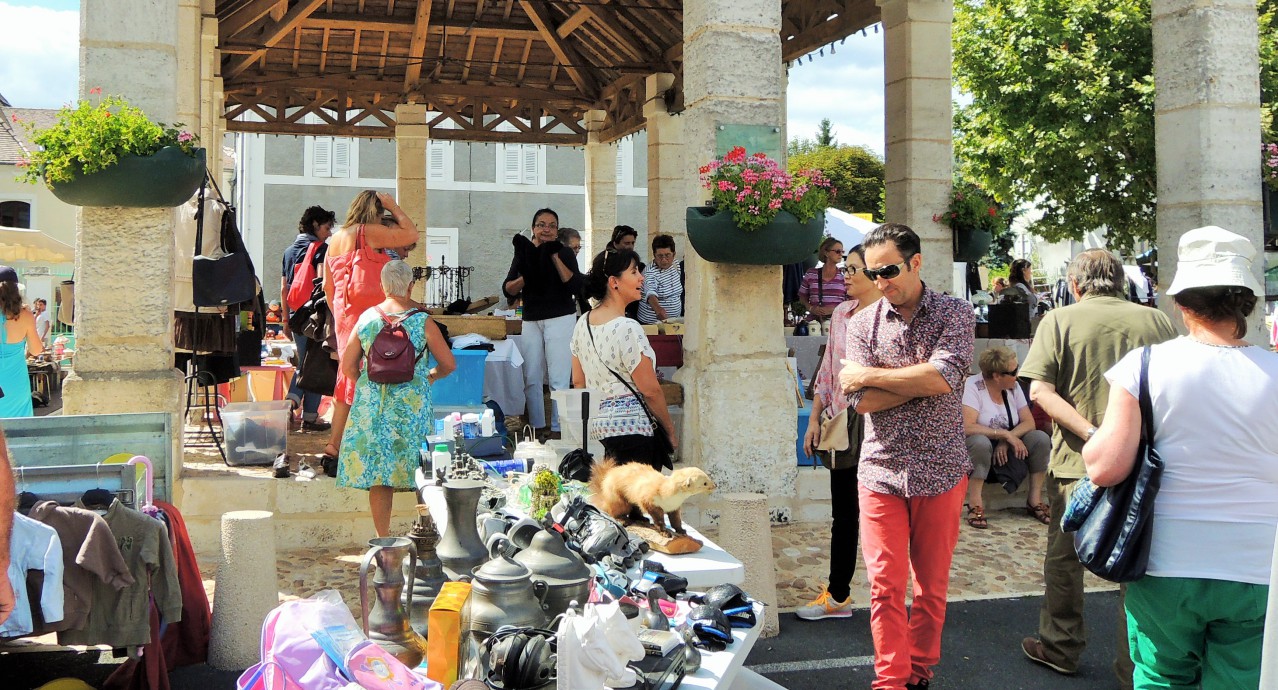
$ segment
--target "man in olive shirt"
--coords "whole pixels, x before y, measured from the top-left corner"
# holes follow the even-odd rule
[[[1095,249],[1080,253],[1069,265],[1067,280],[1078,303],[1048,312],[1038,327],[1031,348],[1020,369],[1020,375],[1031,379],[1030,398],[1054,419],[1055,427],[1045,495],[1051,503],[1051,520],[1044,563],[1045,594],[1040,612],[1039,635],[1024,638],[1021,650],[1032,661],[1064,674],[1075,674],[1086,642],[1083,616],[1084,570],[1074,550],[1072,535],[1061,533],[1061,519],[1074,487],[1087,476],[1080,450],[1101,423],[1109,395],[1109,385],[1103,374],[1130,350],[1174,338],[1177,333],[1165,313],[1126,300],[1126,279],[1121,263],[1107,251]],[[1125,615],[1120,605],[1117,636],[1119,647],[1113,669],[1124,687],[1132,687],[1132,664],[1129,656]]]

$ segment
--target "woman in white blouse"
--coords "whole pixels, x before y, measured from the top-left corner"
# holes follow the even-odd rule
[[[608,249],[596,256],[585,282],[585,295],[599,302],[597,306],[578,320],[571,339],[573,388],[590,388],[601,396],[599,412],[590,421],[589,438],[600,441],[607,457],[619,463],[644,462],[659,470],[671,466],[670,457],[660,450],[654,438],[654,427],[644,405],[666,429],[671,445],[677,448],[677,439],[655,369],[655,355],[639,323],[625,316],[626,306],[641,299],[644,281],[636,252],[623,249]]]
[[[963,399],[964,424],[969,456],[974,467],[969,480],[967,520],[972,528],[983,529],[988,527],[983,501],[983,487],[993,468],[1005,468],[1014,476],[1022,476],[1023,471],[1028,473],[1029,493],[1026,507],[1027,513],[1045,525],[1050,523],[1049,507],[1042,502],[1042,493],[1051,447],[1050,437],[1037,429],[1026,398],[1017,378],[1018,363],[1016,354],[1009,348],[995,345],[981,353],[977,362],[981,373],[967,379]],[[1014,467],[1016,463],[1024,464],[1025,468]],[[995,470],[997,474],[1004,475],[1003,470]]]

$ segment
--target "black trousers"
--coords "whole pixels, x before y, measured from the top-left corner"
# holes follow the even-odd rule
[[[832,515],[829,582],[828,590],[837,601],[845,601],[850,593],[850,584],[856,568],[859,537],[859,507],[857,469],[830,470]]]

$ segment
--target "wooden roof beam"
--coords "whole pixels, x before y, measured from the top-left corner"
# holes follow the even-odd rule
[[[403,89],[407,91],[420,80],[421,68],[425,57],[424,53],[429,35],[430,21],[430,14],[433,4],[433,0],[418,0],[417,10],[415,15],[413,31],[403,85]]]
[[[787,41],[784,36],[782,41],[783,61],[791,61],[803,56],[829,43],[844,38],[857,31],[880,21],[880,11],[877,5],[856,3],[852,0],[845,0],[845,8],[836,19],[830,20],[809,29]]]
[[[239,58],[232,62],[223,72],[223,78],[228,79],[233,78],[244,72],[247,68],[265,56],[268,48],[272,47],[290,32],[297,28],[299,24],[326,0],[300,0],[280,21],[271,26],[266,27],[262,36],[262,43],[264,47],[250,55]]]
[[[560,64],[564,66],[573,82],[585,96],[590,97],[597,93],[598,89],[594,79],[582,66],[584,64],[576,50],[559,37],[545,6],[529,0],[519,0],[520,6],[539,32]]]
[[[234,36],[251,26],[256,22],[266,16],[277,6],[281,4],[287,0],[251,0],[250,2],[242,6],[232,14],[224,19],[220,20],[218,25],[222,38],[228,38]]]

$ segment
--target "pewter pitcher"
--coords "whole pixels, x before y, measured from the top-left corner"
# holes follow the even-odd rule
[[[359,572],[359,589],[361,609],[361,622],[365,633],[386,651],[411,668],[418,666],[423,658],[426,648],[425,641],[410,626],[409,609],[412,604],[412,589],[408,588],[407,607],[400,599],[401,593],[413,578],[417,556],[415,544],[407,537],[382,537],[369,540],[370,548],[361,561]],[[368,577],[370,566],[376,564],[372,581],[374,599],[370,602]]]
[[[544,604],[547,588],[546,582],[539,580],[533,581],[528,568],[505,555],[510,543],[506,535],[496,534],[489,539],[489,548],[493,559],[475,569],[470,598],[468,604],[469,615],[465,627],[481,642],[503,625],[524,626],[539,628],[545,626],[548,620]]]
[[[483,481],[459,479],[446,481],[443,485],[447,510],[447,527],[436,549],[437,554],[443,565],[444,574],[452,581],[458,581],[469,577],[474,569],[484,563],[488,556],[488,551],[481,540],[476,524],[478,503],[485,485]]]

